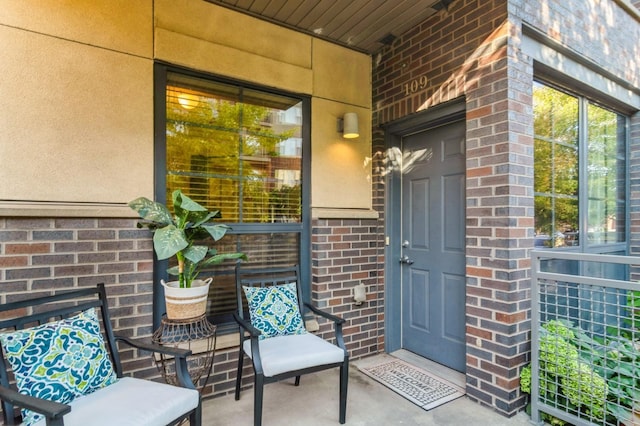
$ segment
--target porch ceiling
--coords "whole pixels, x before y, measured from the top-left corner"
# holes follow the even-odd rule
[[[282,0],[205,0],[213,3],[339,44],[361,52],[372,54],[386,44],[390,44],[394,39],[438,11],[447,7],[454,0]]]

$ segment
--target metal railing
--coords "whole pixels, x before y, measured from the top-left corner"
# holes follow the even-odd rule
[[[533,423],[549,420],[551,416],[575,425],[640,425],[640,284],[630,281],[631,274],[640,271],[640,257],[589,254],[557,251],[532,251],[532,354],[530,368],[531,418]],[[528,373],[523,370],[520,381],[526,385]]]

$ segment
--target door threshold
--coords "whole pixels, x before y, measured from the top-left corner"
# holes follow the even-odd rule
[[[428,359],[420,356],[410,351],[404,349],[400,349],[389,354],[390,355],[444,379],[466,390],[466,379],[465,374]]]

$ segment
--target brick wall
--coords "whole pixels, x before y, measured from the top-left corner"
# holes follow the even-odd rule
[[[136,229],[134,220],[124,219],[91,219],[1,218],[0,223],[0,302],[4,303],[24,298],[50,294],[54,290],[62,290],[105,283],[114,329],[125,335],[135,337],[150,337],[152,330],[152,249],[148,232]],[[133,350],[123,352],[123,367],[126,372],[139,377],[158,377],[158,371],[149,356],[139,357]]]
[[[529,361],[530,273],[529,251],[533,245],[533,217],[532,60],[518,49],[522,34],[521,23],[525,21],[622,77],[638,85],[637,58],[639,54],[637,45],[629,46],[628,40],[640,39],[638,23],[614,2],[583,1],[496,1],[459,0],[383,48],[373,61],[373,157],[384,155],[384,133],[380,126],[449,100],[464,96],[467,109],[466,159],[467,163],[466,259],[467,263],[467,392],[470,397],[508,415],[513,414],[524,406],[526,399],[519,390],[519,370]],[[384,196],[374,189],[374,204],[381,207]],[[630,32],[618,31],[623,22]]]
[[[0,221],[0,303],[47,294],[56,291],[104,283],[109,299],[111,318],[116,332],[137,338],[150,338],[152,332],[152,299],[153,259],[151,235],[148,231],[137,229],[135,219],[98,219],[4,218]],[[345,317],[344,336],[353,359],[383,350],[383,292],[382,273],[377,266],[382,264],[377,220],[319,220],[314,223],[313,238],[313,302],[331,312]],[[203,394],[223,395],[234,389],[238,351],[236,347],[217,350],[215,358],[214,372]],[[124,373],[139,377],[160,379],[160,374],[149,355],[129,350],[122,353]],[[368,298],[361,306],[354,306],[351,293],[354,286],[362,282],[367,286]],[[333,324],[321,320],[319,333],[329,338],[333,337]],[[252,379],[251,363],[245,363],[244,386],[250,386]]]
[[[532,227],[531,213],[526,207],[532,205],[532,191],[526,189],[523,177],[532,173],[532,163],[525,153],[531,153],[531,137],[526,135],[527,123],[523,112],[530,101],[530,83],[509,80],[509,69],[514,63],[508,37],[512,29],[507,19],[507,4],[499,1],[484,2],[480,8],[477,0],[455,1],[447,11],[443,10],[384,49],[374,69],[374,84],[375,125],[384,124],[449,100],[465,96],[467,108],[467,308],[467,393],[473,399],[511,416],[525,404],[525,399],[518,391],[519,368],[527,361],[528,317],[528,276],[527,229]],[[409,94],[402,88],[424,74],[428,79],[427,87]],[[376,150],[382,145],[383,133],[375,133]],[[523,72],[530,72],[530,65],[525,63]]]
[[[640,46],[630,40],[640,40],[640,27],[637,17],[632,16],[614,1],[584,0],[562,0],[546,1],[510,0],[510,14],[514,22],[519,23],[524,21],[567,46],[579,54],[594,61],[598,65],[638,87],[640,86],[640,75],[637,60],[640,55]]]
[[[384,314],[383,309],[384,285],[382,273],[384,248],[380,237],[383,231],[379,220],[347,219],[315,219],[312,225],[312,302],[318,306],[344,318],[346,322],[343,326],[345,343],[352,359],[380,352],[384,349]],[[353,288],[362,282],[366,288],[367,300],[360,305],[355,305],[353,299]],[[320,322],[320,333],[326,338],[333,337],[333,324],[325,320]]]
[[[384,350],[384,209],[385,195],[384,134],[380,126],[442,102],[464,96],[467,104],[467,390],[469,397],[511,416],[524,405],[524,397],[518,390],[518,370],[528,361],[529,269],[528,249],[532,246],[533,218],[532,210],[531,61],[518,51],[516,43],[523,19],[621,75],[637,83],[637,68],[628,65],[640,55],[635,49],[626,54],[624,32],[602,27],[602,16],[624,23],[630,18],[611,2],[571,0],[571,11],[584,20],[572,17],[563,28],[577,30],[570,34],[557,32],[557,17],[566,17],[567,1],[544,1],[458,0],[381,50],[373,59],[373,204],[381,219],[315,219],[312,225],[312,295],[314,303],[346,318],[345,337],[352,359]],[[152,330],[152,250],[149,232],[137,230],[133,219],[99,219],[1,218],[0,231],[0,302],[48,291],[106,282],[115,330],[136,337],[150,337]],[[631,163],[632,218],[631,227],[634,254],[640,252],[640,190],[638,177],[640,161],[640,116],[633,117]],[[213,379],[205,393],[225,394],[233,389],[237,347],[217,351]],[[131,352],[124,359],[125,372],[144,377],[159,377],[150,358]],[[367,287],[368,299],[362,306],[353,305],[351,290],[362,281]],[[331,338],[331,324],[320,321],[320,333]],[[426,76],[428,84],[420,88],[420,76]],[[249,366],[244,381],[248,385],[251,379]],[[629,22],[628,28],[637,28],[637,21]],[[411,81],[417,81],[417,90],[412,90]],[[597,34],[584,28],[603,30]],[[603,14],[594,5],[605,7]]]

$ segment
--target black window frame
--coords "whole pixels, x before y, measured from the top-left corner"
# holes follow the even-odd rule
[[[300,223],[261,224],[257,223],[228,223],[232,228],[227,234],[232,235],[260,233],[278,231],[299,233],[299,242],[300,277],[302,285],[303,301],[311,302],[311,150],[311,97],[307,95],[278,90],[248,82],[160,62],[154,62],[154,193],[155,201],[166,203],[166,172],[166,90],[168,73],[176,73],[238,86],[247,89],[300,99],[302,106],[302,167],[301,174],[302,186],[301,203],[302,215]],[[167,280],[168,260],[159,261],[154,254],[153,277],[153,328],[157,329],[165,312],[163,290],[159,280]],[[220,332],[236,330],[230,318],[224,322],[217,324]]]

